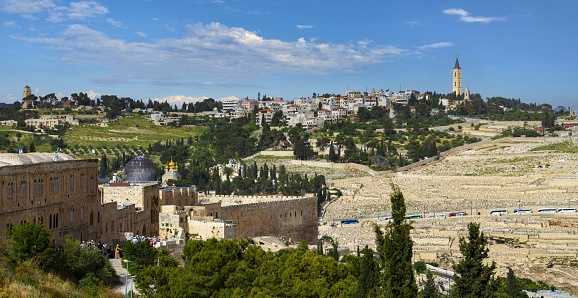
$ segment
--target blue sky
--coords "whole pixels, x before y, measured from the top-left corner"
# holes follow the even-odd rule
[[[351,1],[295,0],[291,1],[209,0],[118,0],[112,1],[0,0],[0,103],[21,100],[23,87],[29,85],[37,96],[53,93],[63,97],[75,92],[87,92],[92,96],[111,94],[146,100],[150,98],[179,104],[204,98],[257,97],[257,93],[288,99],[310,96],[314,93],[342,93],[347,90],[411,89],[451,93],[451,75],[457,54],[462,68],[463,85],[486,98],[496,96],[519,98],[523,101],[568,106],[574,104],[573,89],[578,79],[577,39],[578,17],[578,0],[549,1],[504,0],[494,1]]]

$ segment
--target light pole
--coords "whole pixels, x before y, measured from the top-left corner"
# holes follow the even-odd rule
[[[128,278],[129,274],[128,269],[129,264],[131,261],[127,259],[123,259],[123,263],[124,261],[126,264],[126,269],[127,271],[125,277],[125,297],[128,297]]]

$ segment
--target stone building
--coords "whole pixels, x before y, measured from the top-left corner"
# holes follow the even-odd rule
[[[162,238],[175,236],[181,228],[187,234],[195,234],[202,239],[215,238],[219,239],[250,238],[264,236],[273,236],[282,238],[289,242],[295,243],[303,241],[309,244],[317,243],[318,226],[317,219],[317,201],[315,197],[280,197],[272,196],[254,197],[232,196],[215,196],[203,198],[203,202],[193,206],[185,206],[181,208],[177,206],[164,206],[160,215],[160,221],[159,234]]]
[[[65,154],[37,153],[18,154],[2,153],[0,157],[0,226],[9,228],[15,224],[31,221],[42,224],[51,231],[55,240],[61,240],[67,233],[82,239],[96,238],[102,236],[99,226],[105,207],[100,204],[97,185],[98,169],[98,163],[97,159],[83,160],[76,160]],[[5,237],[5,230],[1,229],[1,235]]]
[[[291,242],[304,241],[313,245],[317,240],[317,202],[315,197],[252,197],[224,196],[207,197],[200,203],[195,187],[175,187],[159,188],[158,182],[150,181],[109,183],[98,185],[98,159],[76,160],[66,154],[38,153],[15,154],[3,152],[0,156],[0,226],[9,228],[14,225],[30,221],[43,224],[52,234],[55,242],[63,241],[65,235],[71,235],[77,239],[101,241],[111,245],[124,241],[126,233],[137,235],[184,238],[184,233],[197,234],[206,239],[211,237],[228,239],[267,236],[281,237]],[[145,180],[156,176],[156,168],[151,166],[144,157],[127,165],[130,179]],[[4,228],[0,233],[0,238],[5,236]]]
[[[81,240],[93,240],[111,244],[115,244],[125,240],[125,232],[141,235],[151,236],[158,235],[159,225],[158,221],[160,209],[163,203],[190,205],[196,204],[196,192],[194,188],[172,189],[159,189],[158,182],[130,183],[126,182],[98,185],[98,159],[76,160],[66,154],[38,153],[15,154],[9,153],[0,153],[0,226],[8,228],[14,225],[30,221],[43,224],[51,233],[55,242],[61,242],[67,234]],[[1,229],[0,237],[5,237],[5,229]],[[135,169],[140,174],[142,169]],[[156,176],[156,170],[151,176]],[[145,167],[150,165],[144,162]]]

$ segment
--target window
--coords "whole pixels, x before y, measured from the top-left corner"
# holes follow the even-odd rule
[[[74,190],[74,175],[70,175],[69,183],[70,189],[70,190]]]
[[[49,194],[55,193],[54,192],[54,190],[53,179],[54,178],[50,177],[49,184]]]
[[[27,194],[27,183],[24,179],[21,183],[21,197],[25,198]]]
[[[84,220],[83,219],[83,209],[85,208],[81,207],[80,212],[80,221]]]
[[[81,174],[80,177],[80,188],[84,188],[85,182],[85,178],[84,174]]]
[[[7,193],[9,198],[12,198],[14,195],[14,184],[13,182],[9,182],[7,186]]]
[[[69,222],[72,223],[74,222],[74,208],[71,208],[70,211],[70,217]]]
[[[91,193],[94,192],[95,185],[94,181],[94,177],[92,175],[89,181],[89,188]]]

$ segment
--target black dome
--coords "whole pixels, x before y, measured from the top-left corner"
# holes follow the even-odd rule
[[[157,169],[154,163],[149,159],[143,156],[139,156],[130,160],[124,167],[124,181],[129,182],[146,182],[157,181]]]

